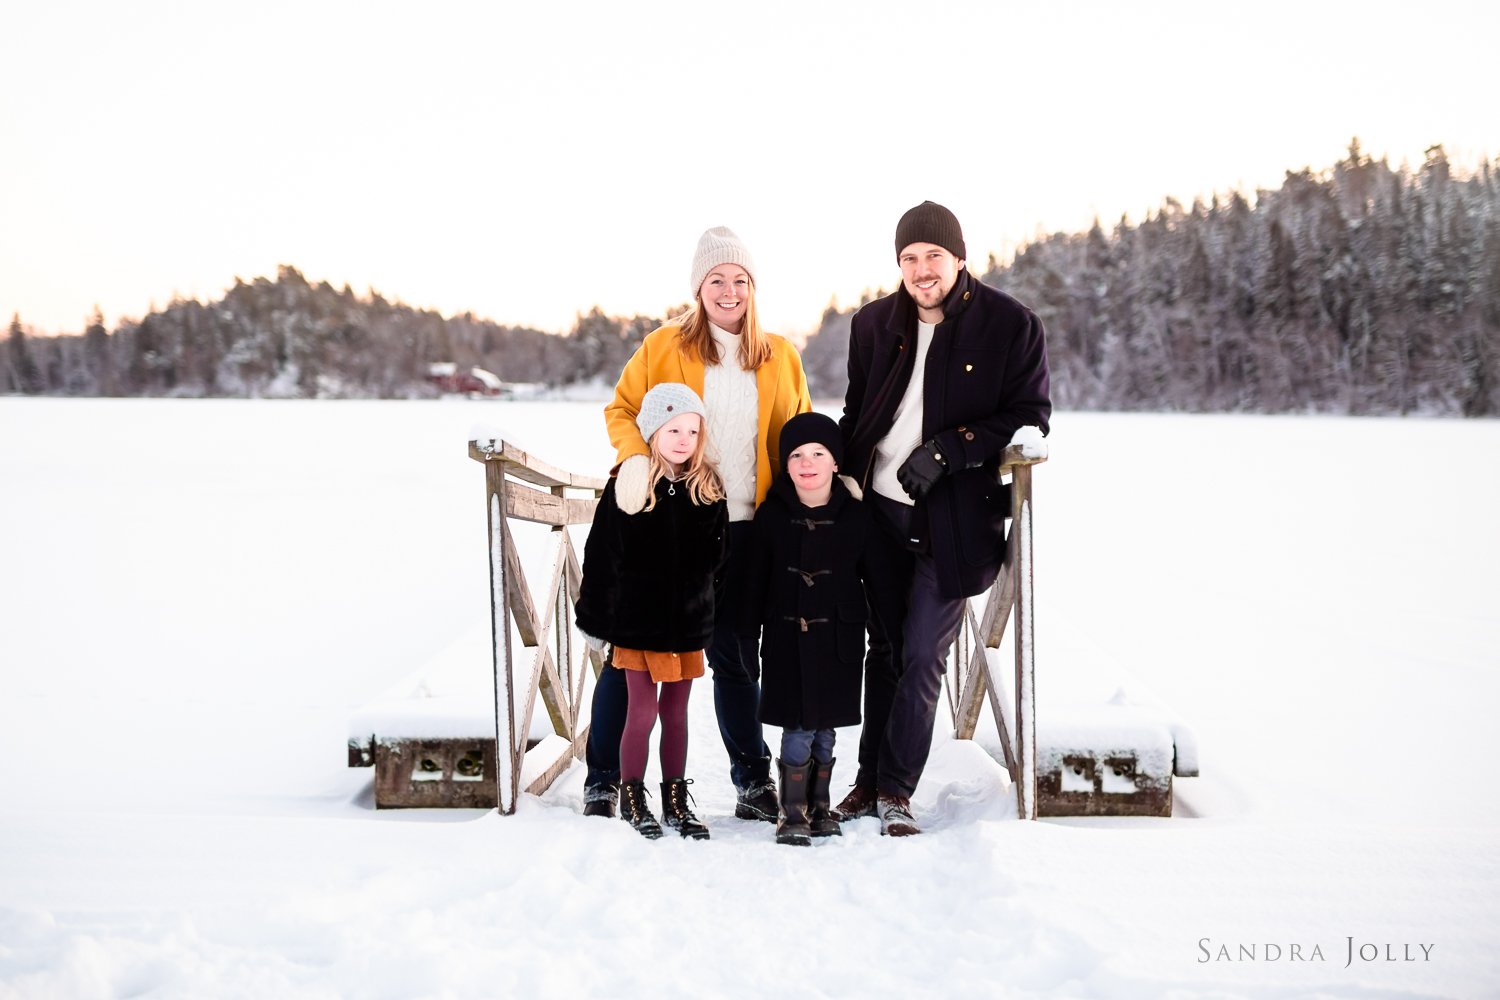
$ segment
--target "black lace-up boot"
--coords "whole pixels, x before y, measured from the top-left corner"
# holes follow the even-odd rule
[[[695,839],[710,839],[710,829],[696,817],[690,807],[690,796],[687,786],[692,782],[688,779],[676,778],[662,784],[663,808],[662,821],[665,827],[675,829],[684,837]]]
[[[642,835],[648,839],[657,839],[663,835],[662,828],[647,805],[647,792],[642,780],[634,780],[622,783],[620,803],[621,817]]]

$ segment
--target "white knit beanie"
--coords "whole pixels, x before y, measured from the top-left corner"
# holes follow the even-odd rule
[[[681,383],[658,383],[645,394],[636,421],[643,438],[649,443],[652,437],[665,423],[684,413],[695,413],[706,419],[706,413],[701,398],[688,386]]]
[[[705,231],[700,238],[692,265],[690,294],[696,297],[709,271],[719,264],[732,263],[744,268],[754,283],[754,263],[749,251],[735,233],[726,227],[714,227]]]

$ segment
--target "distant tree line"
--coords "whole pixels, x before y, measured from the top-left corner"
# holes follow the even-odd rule
[[[1062,409],[1500,415],[1500,164],[1485,163],[1465,174],[1453,170],[1439,145],[1414,169],[1368,158],[1354,139],[1345,158],[1323,173],[1289,171],[1279,189],[1201,198],[1188,210],[1171,198],[1142,222],[1039,237],[1002,266],[992,255],[980,279],[1006,290],[1037,311],[1047,326],[1055,403]],[[467,313],[451,317],[307,281],[294,267],[282,266],[274,280],[239,281],[217,302],[180,301],[109,331],[97,313],[82,336],[37,337],[14,318],[0,360],[0,392],[76,395],[415,397],[435,392],[422,378],[433,360],[485,367],[509,381],[554,385],[598,379],[609,384],[659,317],[611,317],[594,307],[565,335],[500,325]],[[844,394],[849,323],[855,309],[830,305],[802,354],[814,397],[834,400]]]
[[[1441,147],[1431,147],[1419,169],[1394,169],[1363,154],[1354,139],[1346,157],[1325,173],[1289,172],[1279,190],[1257,190],[1253,202],[1238,191],[1184,208],[1172,199],[1137,226],[1123,219],[1109,232],[1096,223],[1087,233],[1049,235],[1024,247],[1003,267],[992,256],[981,280],[1008,291],[1037,312],[1046,325],[1055,403],[1062,409],[1243,412],[1416,413],[1476,416],[1500,415],[1500,166],[1487,163],[1463,176],[1453,171]],[[815,396],[843,395],[850,311],[828,310],[803,355]]]
[[[579,317],[569,336],[501,325],[466,313],[449,317],[390,301],[374,291],[365,296],[324,283],[311,284],[296,268],[282,265],[275,279],[240,280],[218,301],[179,300],[109,331],[97,311],[82,336],[42,337],[28,334],[17,316],[12,319],[5,349],[0,351],[0,392],[56,395],[344,398],[414,398],[437,393],[425,380],[429,364],[444,361],[485,368],[512,382],[556,384],[602,377],[612,382],[645,334],[663,322],[658,317],[608,317],[597,308]]]

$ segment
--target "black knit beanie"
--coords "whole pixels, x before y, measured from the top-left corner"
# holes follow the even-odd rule
[[[907,211],[898,222],[895,238],[895,249],[898,259],[902,251],[911,244],[921,242],[934,244],[947,250],[960,260],[967,260],[966,249],[959,221],[950,210],[929,200]]]
[[[788,459],[797,448],[810,443],[822,445],[830,454],[837,465],[842,465],[843,455],[841,434],[835,421],[823,414],[809,411],[795,415],[783,425],[779,437],[779,447],[781,471],[785,472]]]

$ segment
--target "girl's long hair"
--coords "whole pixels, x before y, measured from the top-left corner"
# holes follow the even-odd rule
[[[693,502],[700,505],[716,502],[725,495],[722,480],[713,461],[709,459],[706,451],[707,431],[706,421],[700,414],[700,431],[696,450],[685,465],[684,473],[674,481],[684,484]],[[652,510],[656,504],[656,486],[662,478],[674,479],[673,469],[660,455],[654,443],[656,437],[654,433],[650,442],[650,459],[646,511]]]
[[[681,327],[680,339],[681,349],[690,357],[702,362],[705,366],[721,364],[724,359],[720,357],[718,345],[714,341],[699,290],[695,295],[694,304],[681,316],[669,321]],[[754,371],[771,359],[772,349],[769,336],[759,323],[755,300],[755,286],[752,278],[739,340],[739,364],[745,371]]]

